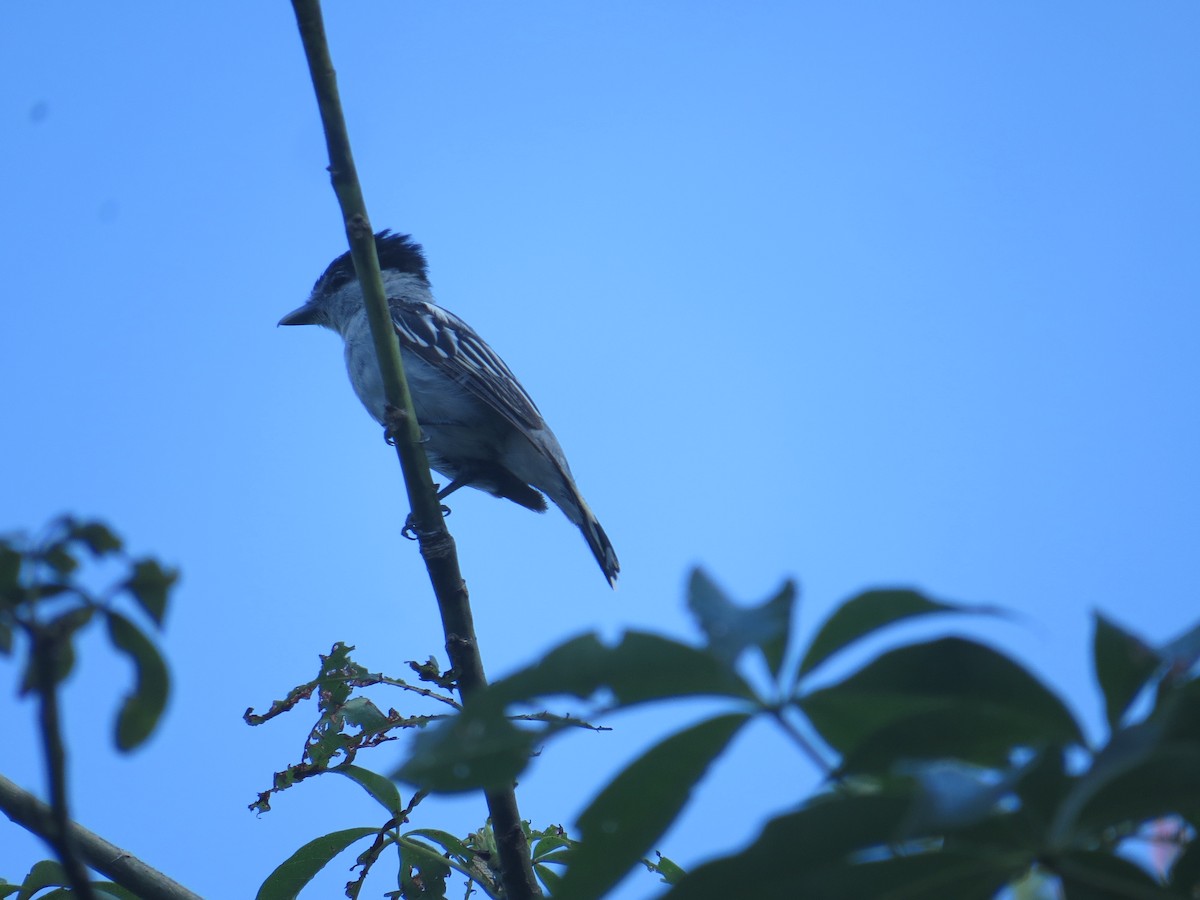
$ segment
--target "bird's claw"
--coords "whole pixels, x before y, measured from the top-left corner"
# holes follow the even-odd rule
[[[420,536],[420,532],[413,519],[412,512],[407,517],[401,532],[402,537],[411,540],[418,540]],[[448,506],[440,505],[440,510],[443,517],[447,517],[452,511]]]

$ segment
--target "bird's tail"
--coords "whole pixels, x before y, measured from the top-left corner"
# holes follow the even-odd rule
[[[602,571],[611,586],[615,588],[616,580],[621,568],[614,549],[608,537],[598,520],[573,483],[564,478],[566,490],[561,498],[552,497],[570,521],[578,526]]]

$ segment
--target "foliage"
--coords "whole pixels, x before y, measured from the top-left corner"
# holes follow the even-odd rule
[[[508,717],[525,704],[564,694],[595,703],[605,712],[697,694],[723,698],[728,709],[658,742],[602,789],[578,820],[579,834],[553,896],[570,900],[601,897],[655,846],[713,762],[752,718],[766,716],[778,723],[828,776],[823,789],[771,821],[749,848],[675,878],[667,900],[705,900],[735,896],[775,897],[986,898],[1032,874],[1057,880],[1066,898],[1191,897],[1200,885],[1200,854],[1193,839],[1200,812],[1200,683],[1188,675],[1197,657],[1197,629],[1157,651],[1102,616],[1096,616],[1093,656],[1111,731],[1106,742],[1090,747],[1075,717],[1059,697],[1013,659],[974,640],[950,636],[896,647],[830,684],[816,685],[812,676],[860,640],[902,620],[938,614],[995,614],[991,609],[946,603],[906,590],[867,591],[838,608],[788,666],[794,591],[790,583],[757,607],[740,609],[702,572],[695,572],[688,601],[707,640],[704,648],[634,631],[608,646],[593,634],[575,638],[477,696],[457,716],[422,731],[397,777],[425,790],[464,790],[515,779],[529,761],[528,747],[543,746],[562,730],[555,722],[533,728]],[[1168,838],[1182,849],[1162,873],[1130,860],[1129,848],[1163,818],[1178,823]],[[767,690],[757,688],[738,661],[757,655],[771,676]]]
[[[67,679],[76,663],[75,638],[95,619],[103,622],[113,647],[128,658],[134,667],[135,685],[123,702],[115,722],[115,743],[123,751],[133,750],[149,737],[165,708],[169,685],[165,664],[155,645],[135,619],[117,608],[125,597],[157,628],[163,623],[169,591],[179,575],[151,558],[130,559],[124,552],[122,540],[103,523],[62,517],[51,524],[42,538],[35,540],[19,535],[0,538],[0,655],[20,655],[22,637],[27,639],[20,693],[28,694],[38,689],[36,648],[53,660],[55,684]],[[84,580],[83,559],[124,562],[125,570],[103,589],[92,589]]]
[[[113,648],[128,658],[134,669],[134,686],[125,696],[116,715],[113,738],[118,751],[129,752],[145,742],[156,727],[168,701],[169,679],[165,661],[142,623],[161,629],[177,572],[152,558],[132,558],[124,551],[124,543],[106,524],[64,516],[52,522],[38,539],[19,534],[0,537],[0,654],[20,661],[21,670],[19,693],[38,700],[40,730],[52,793],[50,819],[41,835],[61,859],[36,862],[19,886],[0,880],[0,897],[31,898],[49,888],[46,898],[81,891],[99,899],[135,900],[134,893],[110,881],[89,881],[67,833],[66,786],[57,698],[58,686],[72,674],[77,656],[76,640],[92,622],[102,622]],[[109,580],[102,577],[115,566],[117,575]]]

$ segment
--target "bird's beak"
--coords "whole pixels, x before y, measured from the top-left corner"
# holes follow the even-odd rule
[[[321,310],[314,304],[309,303],[294,310],[283,317],[277,324],[281,326],[319,324],[321,320]]]

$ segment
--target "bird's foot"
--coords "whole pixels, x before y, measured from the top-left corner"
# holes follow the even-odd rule
[[[390,446],[395,446],[396,436],[406,425],[408,417],[405,411],[389,404],[385,406],[384,429],[384,440]]]
[[[413,515],[411,512],[407,517],[401,532],[402,537],[411,540],[418,540],[420,536],[420,532],[414,521]],[[447,516],[451,513],[451,508],[441,504],[440,509],[443,518]]]

